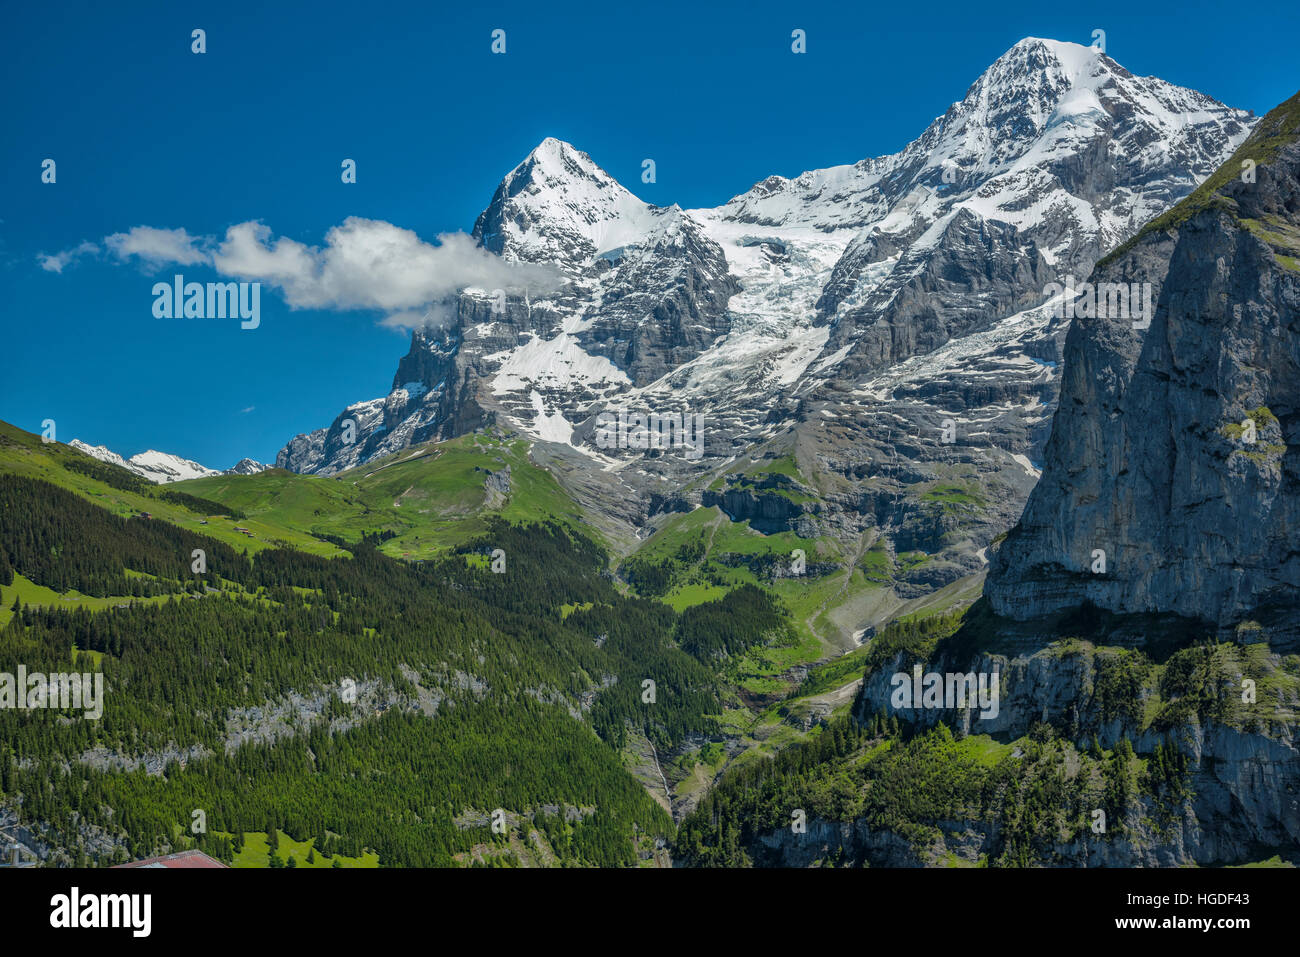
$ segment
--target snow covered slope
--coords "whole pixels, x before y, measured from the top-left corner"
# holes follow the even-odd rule
[[[124,468],[150,481],[161,484],[222,474],[255,474],[269,467],[248,458],[243,459],[232,468],[224,471],[211,469],[196,462],[163,452],[148,450],[126,459],[104,446],[92,446],[75,438],[68,446],[96,459]]]

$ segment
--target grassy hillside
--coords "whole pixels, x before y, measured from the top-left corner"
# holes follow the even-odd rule
[[[276,468],[252,476],[217,476],[157,486],[125,470],[98,461],[62,443],[43,444],[40,437],[0,421],[0,472],[42,479],[76,493],[123,517],[144,514],[197,531],[251,555],[272,547],[288,547],[328,557],[346,554],[333,539],[352,544],[369,535],[382,538],[381,550],[392,557],[426,559],[483,533],[492,515],[511,521],[556,521],[584,531],[585,536],[600,539],[550,473],[530,462],[527,441],[491,431],[412,448],[331,478],[303,475]],[[487,486],[489,475],[508,471],[508,479],[497,478],[498,490]],[[184,495],[205,500],[210,506],[183,501]],[[237,517],[220,514],[220,506],[235,512]]]
[[[332,477],[310,476],[274,469],[252,476],[219,476],[179,482],[174,488],[239,509],[248,517],[247,527],[259,521],[307,537],[328,536],[354,543],[369,534],[385,537],[380,549],[393,557],[425,559],[482,533],[491,514],[512,521],[556,521],[582,528],[582,514],[549,473],[533,464],[528,457],[528,441],[491,431],[410,448]],[[494,473],[502,475],[509,469],[508,479],[498,478],[502,490],[490,488],[486,481]]]
[[[239,519],[163,497],[170,491],[203,496],[203,489],[185,487],[195,483],[179,483],[166,487],[154,485],[123,469],[100,462],[62,443],[43,443],[39,437],[0,421],[0,472],[40,479],[66,489],[121,517],[145,514],[203,534],[251,555],[264,549],[285,546],[328,557],[344,554],[343,550],[270,513]],[[238,527],[248,528],[249,535],[234,530]]]
[[[548,474],[528,463],[526,443],[484,434],[418,450],[330,479],[276,472],[155,487],[126,472],[6,425],[0,441],[0,671],[96,668],[106,680],[104,721],[69,720],[58,711],[0,712],[0,803],[45,834],[65,863],[117,861],[194,843],[184,826],[195,807],[210,814],[211,832],[198,846],[246,866],[271,861],[261,834],[279,833],[288,846],[347,864],[478,864],[540,859],[571,864],[637,864],[673,826],[625,767],[622,752],[630,737],[666,756],[689,740],[716,739],[735,699],[717,679],[731,664],[789,644],[785,608],[754,588],[679,614],[666,604],[628,597],[605,575],[610,559]],[[539,832],[494,835],[479,821],[495,807]],[[581,822],[557,819],[551,807],[585,808]],[[207,553],[208,571],[195,575],[189,558],[196,547]],[[357,703],[340,697],[345,680],[364,689]],[[509,560],[499,575],[486,557],[499,548]]]

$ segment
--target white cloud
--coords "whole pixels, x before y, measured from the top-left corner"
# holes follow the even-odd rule
[[[554,287],[552,271],[536,266],[508,263],[481,247],[466,233],[449,233],[438,236],[438,245],[427,244],[414,232],[385,222],[352,217],[328,231],[324,248],[309,247],[285,236],[272,240],[268,226],[252,222],[232,226],[214,256],[214,266],[223,274],[247,280],[260,280],[280,288],[292,308],[377,309],[396,314],[411,310],[422,310],[471,286],[512,289]]]
[[[479,246],[469,234],[442,233],[434,244],[423,241],[416,233],[387,222],[351,217],[328,231],[323,247],[312,247],[286,236],[274,237],[267,225],[252,220],[229,227],[224,238],[190,236],[185,230],[140,226],[106,237],[103,245],[123,262],[134,257],[151,266],[209,264],[224,277],[261,282],[280,290],[290,307],[337,310],[367,309],[387,313],[381,324],[398,328],[445,324],[451,316],[453,298],[466,287],[538,294],[553,290],[559,284],[558,273],[543,266],[508,262]],[[89,242],[76,250],[39,258],[43,268],[57,273],[77,256],[98,248]]]
[[[150,265],[163,265],[168,264],[191,265],[208,262],[211,256],[200,247],[206,241],[201,237],[190,236],[185,229],[162,229],[146,226],[137,226],[124,233],[115,233],[104,238],[104,247],[124,262],[135,256]]]
[[[427,309],[403,310],[391,313],[382,320],[379,325],[399,330],[408,330],[420,328],[429,329],[437,329],[452,325],[456,315],[456,309],[454,300],[448,299],[431,304]]]
[[[38,261],[43,269],[60,274],[65,267],[81,257],[98,253],[99,249],[98,245],[89,241],[85,241],[72,249],[51,255],[43,254],[38,255]]]

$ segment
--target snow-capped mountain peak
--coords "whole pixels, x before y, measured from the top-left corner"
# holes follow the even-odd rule
[[[104,446],[93,446],[74,438],[69,444],[69,446],[97,460],[132,470],[126,460],[116,453]]]
[[[910,240],[947,212],[955,201],[969,201],[981,215],[994,215],[1021,228],[1046,212],[1042,205],[1025,201],[1026,192],[1047,192],[1045,174],[1059,179],[1067,191],[1089,202],[1102,192],[1116,189],[1115,208],[1139,192],[1149,192],[1149,201],[1125,211],[1121,220],[1103,217],[1095,226],[1101,246],[1109,246],[1196,184],[1195,173],[1214,166],[1226,147],[1245,139],[1248,113],[1227,108],[1205,95],[1153,77],[1136,77],[1098,49],[1068,42],[1026,37],[991,64],[958,101],[899,153],[804,173],[792,178],[770,176],[719,209],[723,219],[763,226],[816,229],[823,232],[874,227],[887,234],[907,233]],[[1179,177],[1152,190],[1153,182],[1089,182],[1086,165],[1105,161],[1088,152],[1112,138],[1131,178]]]
[[[245,475],[250,475],[259,473],[268,469],[270,466],[245,457],[240,460],[231,468],[226,470],[224,474]]]
[[[564,180],[578,180],[585,179],[622,190],[620,185],[594,162],[588,154],[569,143],[554,137],[547,137],[507,176],[507,180],[515,178],[524,170],[537,182],[558,182]]]
[[[477,220],[473,233],[486,248],[510,260],[574,267],[588,262],[596,256],[639,241],[653,226],[663,211],[638,199],[596,164],[587,154],[556,138],[547,138],[502,180],[490,204]]]
[[[252,475],[269,467],[248,458],[241,459],[233,468],[224,471],[211,469],[196,462],[175,455],[154,450],[148,450],[126,459],[104,446],[93,446],[75,438],[69,443],[70,447],[101,461],[121,467],[157,484],[165,484],[190,479],[225,474]]]
[[[128,461],[133,470],[152,481],[163,484],[189,479],[221,474],[219,470],[210,469],[196,462],[175,455],[154,450],[148,450],[131,457]]]

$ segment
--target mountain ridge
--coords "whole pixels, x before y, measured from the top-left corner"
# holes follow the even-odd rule
[[[549,289],[468,290],[438,308],[439,324],[414,331],[387,396],[348,405],[328,426],[293,438],[277,456],[278,467],[327,476],[405,448],[497,425],[531,439],[534,460],[551,470],[609,541],[631,552],[695,506],[719,504],[729,521],[788,533],[844,562],[873,548],[900,557],[888,586],[901,601],[985,574],[989,545],[1017,519],[1038,476],[1059,386],[1062,349],[1071,322],[1054,314],[1050,286],[1089,272],[1096,260],[1210,175],[1247,135],[1254,117],[1155,78],[1137,78],[1099,50],[1032,38],[1013,45],[913,142],[895,154],[789,178],[770,177],[712,210],[644,204],[574,146],[548,138],[507,174],[475,226],[476,236],[504,258],[550,270],[559,284]],[[600,421],[649,415],[705,417],[703,454],[691,459],[670,448],[602,447]],[[800,502],[762,478],[764,462],[793,461],[803,477]],[[844,624],[840,643],[860,629]]]
[[[156,484],[163,484],[216,475],[230,474],[251,475],[271,467],[246,457],[241,459],[231,468],[224,470],[211,469],[196,462],[171,454],[150,449],[132,456],[128,460],[105,446],[94,446],[74,438],[68,445],[98,460],[121,467]]]
[[[596,304],[625,299],[633,285],[603,286],[596,280],[621,262],[629,246],[663,247],[657,226],[683,230],[701,249],[668,256],[672,263],[695,265],[715,304],[691,315],[692,297],[686,311],[716,337],[744,330],[748,324],[729,300],[730,321],[717,313],[717,298],[733,299],[745,289],[729,289],[724,277],[734,274],[742,287],[758,286],[756,270],[789,263],[792,251],[777,237],[739,235],[750,226],[782,226],[844,236],[825,249],[810,243],[811,269],[783,269],[782,279],[817,283],[808,305],[820,303],[821,323],[838,326],[836,341],[818,343],[814,332],[802,352],[831,365],[851,330],[827,312],[854,293],[866,294],[874,280],[857,278],[863,266],[880,267],[881,259],[855,263],[841,256],[853,230],[872,220],[884,236],[906,210],[883,222],[879,214],[892,206],[880,197],[882,180],[941,185],[944,159],[964,176],[974,169],[1006,172],[1008,157],[991,145],[990,124],[998,119],[997,106],[1022,114],[1025,96],[1034,102],[1027,121],[1035,136],[1053,126],[1048,110],[1070,89],[1114,91],[1114,102],[1131,114],[1145,108],[1157,123],[1169,124],[1168,105],[1197,108],[1201,127],[1213,127],[1210,98],[1154,80],[1135,78],[1104,55],[1078,45],[1029,38],[1016,44],[972,85],[965,96],[901,153],[803,174],[791,180],[772,176],[713,210],[689,210],[645,204],[596,165],[585,152],[549,137],[506,175],[475,225],[474,236],[506,259],[547,263],[579,280],[569,301],[528,301],[519,333],[554,345],[546,357],[576,373],[561,386],[576,386],[589,400],[628,388],[627,372],[637,386],[653,384],[628,368],[632,348],[620,353],[591,348],[590,328],[601,316],[574,299],[596,297]],[[480,418],[454,412],[482,399],[473,395],[439,395],[436,414],[426,409],[440,382],[423,382],[426,391],[415,397],[395,395],[407,383],[395,381],[381,419],[391,434],[406,419],[412,420],[411,433],[364,450],[362,457],[461,428]],[[301,435],[276,457],[280,465],[302,471],[328,471],[356,461],[345,450],[330,448],[329,429]],[[527,393],[504,408],[528,427],[561,414],[575,431],[572,397],[537,389],[541,412]],[[772,214],[773,198],[802,184],[805,194],[820,199],[823,218]],[[1204,145],[1186,130],[1180,137],[1215,155],[1229,139],[1245,133],[1246,114],[1218,107],[1222,128]],[[458,326],[468,336],[500,314],[469,292],[455,304]],[[1197,177],[1181,171],[1142,207],[1125,213],[1126,228],[1136,229],[1148,208],[1194,186]],[[451,361],[465,338],[416,331],[406,363],[423,348]],[[781,317],[779,295],[759,289],[762,310],[753,317],[767,326]],[[892,245],[921,237],[936,217],[923,211]],[[379,399],[348,407],[366,417],[366,431],[378,424]],[[1109,221],[1097,224],[1099,247],[1119,237],[1122,227]],[[678,354],[664,371],[671,375],[700,354],[698,345]],[[817,277],[835,265],[837,293],[829,299]],[[930,185],[925,195],[904,194],[911,206],[934,202]],[[649,267],[638,276],[642,291],[655,271]],[[1063,254],[1061,242],[1044,252],[1047,259]],[[625,342],[628,326],[619,325],[614,342]],[[536,435],[552,439],[557,433],[537,425]],[[508,383],[495,381],[491,392],[512,391]],[[708,239],[723,243],[724,258],[711,248]],[[1028,87],[1015,79],[1030,70]],[[1148,157],[1138,156],[1138,167],[1149,166]],[[539,385],[535,372],[521,379]],[[502,312],[513,313],[513,296]]]

